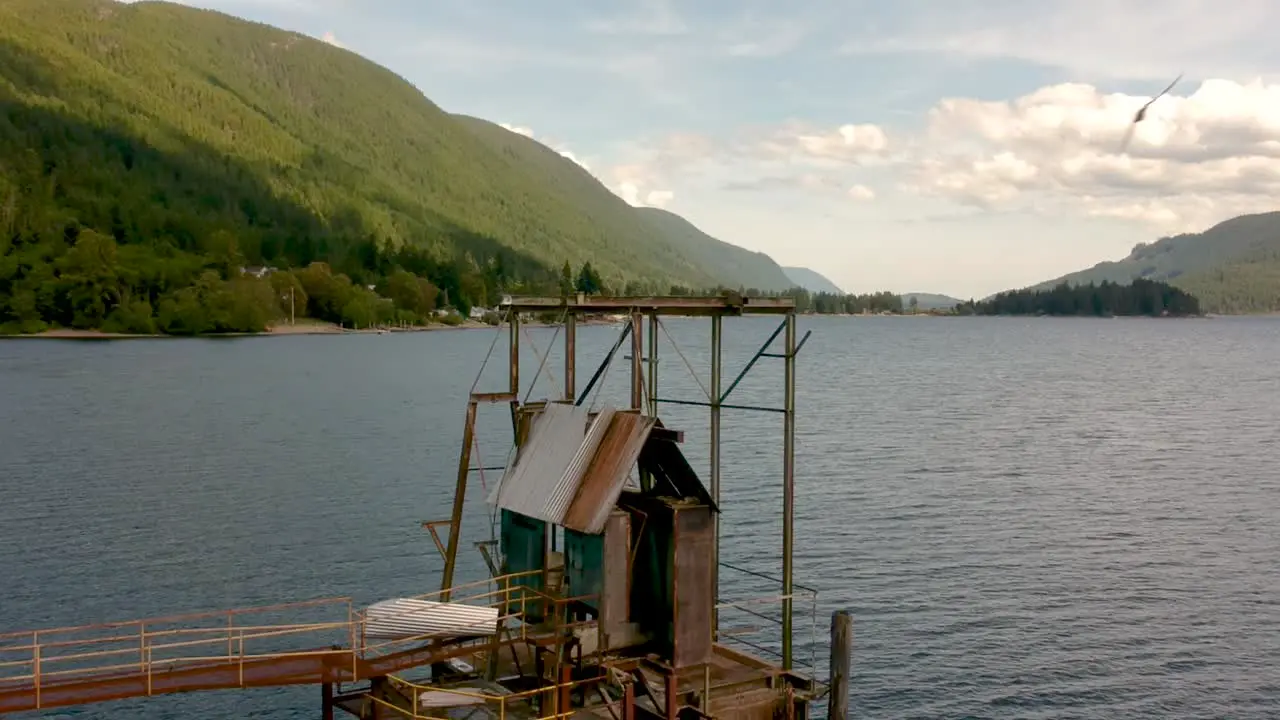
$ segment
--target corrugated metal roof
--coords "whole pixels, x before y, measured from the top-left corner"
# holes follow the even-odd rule
[[[601,428],[599,442],[593,449],[589,464],[585,467],[574,498],[564,516],[562,525],[594,534],[602,532],[609,516],[617,502],[630,470],[634,466],[654,424],[653,418],[633,413],[611,413],[609,417],[599,416],[592,429]]]
[[[603,408],[588,427],[587,408],[551,404],[534,421],[529,436],[499,484],[490,495],[489,502],[505,509],[590,534],[600,533],[655,422],[653,418]]]
[[[434,637],[451,638],[490,635],[498,631],[498,609],[457,603],[443,603],[411,598],[397,598],[379,602],[369,606],[364,612],[366,636],[374,638],[401,639],[416,637]]]
[[[488,499],[491,504],[535,518],[558,524],[564,508],[571,498],[572,488],[564,488],[565,484],[574,480],[567,473],[584,441],[588,418],[588,408],[552,403],[533,419],[528,437]]]

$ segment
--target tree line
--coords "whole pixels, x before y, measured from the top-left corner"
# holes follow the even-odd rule
[[[985,301],[968,301],[957,306],[956,313],[966,315],[1039,315],[1062,316],[1195,316],[1201,314],[1199,299],[1185,291],[1163,282],[1141,279],[1137,279],[1126,285],[1108,282],[1072,286],[1064,283],[1047,290],[1034,290],[1026,289],[1003,292]]]

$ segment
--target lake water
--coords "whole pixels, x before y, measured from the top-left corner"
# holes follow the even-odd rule
[[[822,673],[829,611],[848,607],[856,618],[852,707],[859,718],[1273,718],[1280,715],[1280,443],[1279,321],[1269,319],[1135,320],[804,318],[800,329],[814,331],[798,362],[797,581],[818,588],[818,665]],[[448,517],[466,396],[496,333],[458,331],[414,334],[92,342],[27,340],[0,342],[0,632],[330,596],[351,596],[361,603],[437,589],[440,561],[420,521]],[[726,412],[723,493],[724,559],[776,575],[780,569],[781,421],[777,415]],[[319,690],[292,688],[158,697],[46,713],[78,718],[315,717]],[[706,370],[706,321],[669,321],[685,360],[663,338],[661,376],[667,396],[691,398],[701,394],[684,363]],[[726,375],[732,377],[772,329],[773,320],[726,320]],[[487,538],[491,529],[477,476],[465,532],[459,579],[481,578],[483,565],[470,542]],[[765,359],[731,402],[780,404],[782,361]],[[706,467],[705,414],[674,405],[663,420],[687,431],[687,451],[696,468]],[[484,465],[503,464],[504,408],[482,411]],[[580,329],[580,388],[617,331]],[[503,390],[506,342],[499,338],[478,390]],[[798,657],[809,662],[812,611],[797,608]],[[602,401],[625,398],[625,366],[620,360],[607,376]],[[532,389],[534,398],[558,393],[558,375]],[[526,344],[524,378],[531,381],[539,363]],[[545,349],[552,332],[538,329],[529,339]]]

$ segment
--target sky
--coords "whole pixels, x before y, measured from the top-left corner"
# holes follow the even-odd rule
[[[940,292],[967,299],[1035,283],[1128,254],[1135,244],[1206,227],[1238,214],[1274,210],[1280,187],[1280,83],[1280,46],[1269,38],[1280,25],[1280,4],[1265,0],[790,0],[555,0],[183,0],[326,40],[391,68],[448,111],[482,116],[539,141],[576,160],[627,202],[665,207],[721,239],[822,273],[848,292]],[[1134,112],[1181,73],[1186,75],[1173,91],[1153,105],[1124,145]]]

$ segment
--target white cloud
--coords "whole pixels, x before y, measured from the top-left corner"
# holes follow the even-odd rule
[[[532,129],[524,126],[517,126],[503,122],[498,124],[508,131],[533,139],[534,135]]]
[[[740,191],[801,190],[836,197],[849,191],[850,181],[841,173],[883,160],[890,146],[885,130],[870,124],[847,124],[822,128],[798,121],[717,136],[688,133],[674,133],[646,141],[632,143],[622,150],[623,161],[609,168],[605,179],[627,202],[660,206],[670,200],[673,186],[704,182],[721,189]],[[862,199],[873,197],[875,193],[861,183],[855,197]]]
[[[875,192],[870,188],[864,185],[857,184],[850,187],[847,191],[847,195],[854,200],[865,201],[873,200],[876,196]]]
[[[647,193],[645,199],[645,205],[660,208],[665,207],[674,197],[674,193],[669,190],[654,190]]]
[[[674,193],[669,190],[651,190],[645,191],[633,182],[625,181],[620,183],[611,189],[630,205],[637,207],[651,207],[664,208],[674,197]]]
[[[650,36],[681,35],[690,31],[688,26],[669,0],[639,0],[634,12],[607,18],[600,18],[588,21],[585,28],[590,32],[607,35],[633,35]]]
[[[930,112],[928,131],[917,141],[906,185],[910,189],[984,207],[1009,206],[1139,220],[1166,231],[1200,228],[1235,214],[1275,208],[1280,194],[1280,86],[1209,79],[1187,96],[1167,95],[1149,108],[1145,120],[1136,126],[1127,149],[1121,147],[1136,110],[1150,98],[1102,93],[1090,85],[1068,84],[1046,87],[1007,103],[952,98],[941,102]]]
[[[824,128],[798,122],[789,122],[737,140],[730,152],[767,161],[827,166],[865,162],[886,152],[889,147],[889,138],[882,128],[873,124],[848,124]]]
[[[511,132],[528,138],[546,146],[589,172],[591,168],[587,163],[577,157],[575,153],[564,147],[556,141],[542,138],[535,135],[534,131],[530,127],[514,125],[500,121],[499,126]]]
[[[893,52],[935,53],[964,58],[1020,60],[1068,70],[1077,77],[1170,80],[1180,68],[1221,76],[1249,76],[1275,68],[1267,36],[1280,20],[1280,7],[1269,0],[1233,0],[1226,4],[1204,0],[1167,0],[1154,6],[1149,0],[1038,0],[1034,2],[994,2],[990,0],[923,0],[888,26],[870,26],[848,38],[842,51],[854,54]]]
[[[1280,85],[1211,80],[1183,86],[1153,104],[1124,147],[1135,111],[1151,98],[1104,92],[1084,83],[1051,85],[1006,102],[953,97],[939,102],[928,112],[925,130],[891,137],[878,125],[853,123],[824,127],[794,122],[718,137],[680,133],[631,146],[626,158],[603,173],[604,181],[631,204],[664,204],[671,195],[704,186],[723,190],[802,191],[862,202],[874,200],[885,176],[897,175],[901,189],[981,209],[1081,217],[1112,218],[1142,223],[1153,233],[1199,230],[1230,216],[1280,207]]]

